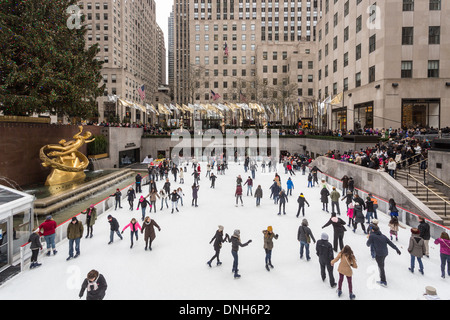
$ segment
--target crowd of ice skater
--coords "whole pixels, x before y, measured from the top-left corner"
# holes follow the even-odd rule
[[[268,188],[270,195],[278,209],[277,215],[286,215],[286,204],[293,195],[294,183],[293,177],[297,174],[308,175],[308,188],[318,188],[323,211],[329,212],[328,204],[331,200],[331,212],[329,220],[323,225],[322,229],[332,226],[334,243],[330,243],[328,234],[323,232],[317,242],[305,217],[305,206],[311,206],[302,192],[297,199],[298,206],[296,217],[304,216],[296,234],[300,245],[300,259],[311,260],[310,245],[314,241],[319,262],[321,278],[324,282],[327,277],[331,287],[336,288],[339,298],[343,293],[343,281],[347,279],[349,299],[355,299],[352,282],[353,269],[358,267],[355,254],[350,246],[343,243],[347,226],[356,234],[359,225],[367,238],[367,245],[370,249],[372,258],[376,261],[379,269],[380,285],[387,287],[385,263],[389,247],[401,255],[400,251],[393,241],[398,241],[398,228],[405,228],[398,220],[398,210],[393,199],[389,200],[390,230],[389,237],[382,234],[378,225],[377,208],[377,198],[370,194],[365,200],[358,196],[352,177],[342,177],[343,186],[342,195],[335,187],[331,188],[323,179],[319,183],[318,174],[321,170],[316,167],[309,167],[309,159],[301,157],[297,159],[291,157],[281,160],[286,178],[286,190],[283,186],[276,162],[263,160],[260,164],[246,157],[243,163],[244,172],[249,177],[244,181],[240,175],[236,176],[235,206],[243,205],[243,189],[246,185],[246,195],[256,199],[255,206],[260,207],[264,189],[259,184],[253,193],[254,182],[260,165],[261,173],[274,173],[273,184]],[[160,232],[162,227],[146,213],[170,210],[168,202],[171,201],[171,213],[179,212],[179,208],[183,206],[184,191],[181,187],[184,183],[184,177],[191,167],[194,181],[192,187],[192,207],[197,207],[201,180],[209,180],[209,187],[214,189],[217,177],[213,171],[217,171],[217,175],[225,175],[228,168],[227,161],[212,158],[205,166],[206,175],[202,176],[202,165],[195,160],[191,163],[187,161],[177,164],[169,159],[148,167],[148,184],[143,185],[144,179],[140,174],[136,174],[136,183],[128,188],[126,195],[130,210],[141,210],[141,225],[135,217],[121,229],[116,218],[109,213],[107,217],[110,227],[110,238],[108,244],[113,244],[115,234],[122,240],[122,235],[128,228],[130,232],[130,250],[138,239],[138,232],[144,233],[145,249],[151,251],[156,235],[155,228]],[[213,244],[214,254],[206,263],[210,268],[215,259],[217,267],[221,265],[220,254],[223,243],[227,242],[231,243],[231,252],[233,259],[232,272],[235,279],[240,278],[239,267],[239,248],[248,246],[253,240],[242,242],[240,230],[236,229],[231,236],[224,232],[224,227],[220,224],[209,244]],[[408,250],[411,257],[410,272],[414,273],[416,260],[419,266],[418,272],[424,274],[423,256],[429,257],[430,228],[426,220],[420,217],[420,223],[416,228],[412,228]],[[47,246],[47,255],[56,254],[54,239],[56,224],[50,216],[45,220],[30,237],[32,253],[31,268],[41,266],[37,261],[37,251],[42,248],[38,237],[44,236]],[[66,230],[69,241],[69,260],[80,256],[80,241],[84,232],[83,223],[74,217]],[[441,277],[450,276],[450,241],[447,233],[443,232],[440,238],[436,239],[435,244],[440,244]],[[274,232],[272,226],[268,226],[266,230],[262,230],[265,254],[265,267],[268,272],[274,268],[272,261],[272,253],[274,242],[280,236]],[[87,280],[88,299],[95,299],[105,296],[89,288],[106,286],[106,280],[93,270]],[[96,208],[92,205],[82,213],[86,215],[86,238],[93,236],[93,229],[97,217]],[[121,209],[122,192],[118,188],[111,196],[115,199],[114,210]],[[345,201],[347,221],[345,222],[340,206]],[[338,264],[338,282],[334,276],[334,266]],[[162,189],[158,191],[156,180],[164,182]],[[426,294],[427,298],[432,299],[438,298],[437,294]],[[142,191],[148,186],[148,193]],[[431,293],[434,288],[427,288]],[[97,284],[100,278],[102,285]],[[173,188],[172,183],[178,186]],[[94,280],[93,274],[97,274]]]

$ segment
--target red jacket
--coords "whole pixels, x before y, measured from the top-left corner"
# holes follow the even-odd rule
[[[236,190],[235,196],[236,194],[236,196],[241,195],[242,195],[242,187],[241,185],[237,185]]]
[[[45,236],[53,234],[56,232],[57,225],[55,221],[53,220],[46,220],[46,221],[42,223],[39,227],[39,230],[43,229],[43,233],[39,232],[39,234]]]

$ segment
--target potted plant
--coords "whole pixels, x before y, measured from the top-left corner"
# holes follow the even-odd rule
[[[94,136],[95,140],[91,143],[87,144],[88,154],[88,158],[94,159],[98,159],[107,158],[108,156],[108,143],[105,136],[101,135],[98,135]]]

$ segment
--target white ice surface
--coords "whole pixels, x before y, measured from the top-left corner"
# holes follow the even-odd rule
[[[327,280],[322,282],[314,242],[310,247],[311,261],[300,260],[297,233],[302,217],[296,218],[298,195],[303,192],[312,207],[306,207],[306,216],[315,238],[319,240],[322,232],[328,233],[331,243],[333,235],[332,227],[321,229],[331,215],[322,211],[318,187],[308,189],[306,177],[299,173],[293,178],[295,189],[286,207],[287,215],[277,216],[278,208],[269,197],[274,174],[257,172],[253,192],[260,183],[264,192],[260,208],[255,206],[255,198],[246,195],[246,186],[243,187],[244,206],[235,207],[235,180],[239,173],[245,182],[250,173],[245,173],[242,165],[231,163],[226,175],[218,175],[215,189],[210,189],[210,181],[205,177],[206,167],[202,163],[198,208],[191,207],[192,168],[185,173],[184,204],[179,213],[170,214],[170,208],[161,210],[157,202],[157,212],[150,215],[161,226],[161,232],[157,232],[152,251],[144,251],[143,237],[140,233],[138,241],[131,250],[129,229],[124,232],[122,241],[116,236],[113,244],[109,245],[109,224],[105,214],[101,215],[94,226],[94,237],[90,239],[81,238],[81,256],[66,262],[68,251],[68,241],[63,241],[57,248],[58,254],[50,257],[40,256],[41,267],[31,270],[27,266],[24,271],[0,287],[0,300],[17,299],[30,300],[34,299],[65,300],[77,299],[81,284],[88,271],[96,269],[105,276],[108,286],[105,299],[194,300],[283,300],[306,299],[323,300],[348,299],[348,289],[346,279],[343,284],[343,297],[337,298],[336,289],[331,289]],[[408,271],[410,256],[407,251],[411,228],[400,229],[398,242],[394,242],[402,252],[401,257],[389,247],[389,254],[386,260],[387,288],[378,286],[379,274],[376,262],[370,257],[370,250],[366,245],[366,237],[359,228],[355,234],[348,228],[344,240],[354,251],[359,267],[353,273],[353,288],[357,299],[372,300],[416,300],[423,294],[425,286],[434,286],[442,299],[450,299],[450,276],[443,280],[440,276],[439,248],[430,241],[430,258],[423,258],[425,275],[418,274],[416,261],[416,271],[413,275]],[[231,271],[232,265],[231,244],[224,243],[221,253],[222,266],[209,268],[206,263],[215,252],[209,242],[220,224],[225,227],[225,232],[231,236],[234,229],[240,229],[242,242],[252,239],[251,245],[239,249],[239,268],[242,279],[235,280]],[[275,268],[269,272],[265,269],[262,231],[271,225],[280,238],[274,241],[272,261]],[[135,216],[140,223],[141,211],[129,211],[128,206],[124,201],[122,210],[108,212],[117,218],[122,229]],[[388,217],[380,212],[378,216],[382,233],[389,235]],[[283,169],[279,173],[285,190],[287,177]],[[338,281],[337,264],[334,269],[334,276]],[[344,212],[345,203],[341,201],[341,211]],[[148,192],[148,186],[143,186],[144,192]],[[157,185],[160,189],[163,183],[159,181]],[[342,217],[347,222],[345,212]]]

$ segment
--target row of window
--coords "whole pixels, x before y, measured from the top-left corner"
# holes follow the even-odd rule
[[[428,44],[431,45],[436,44],[440,44],[440,30],[441,32],[440,26],[429,26],[428,39]],[[414,43],[414,27],[403,27],[402,30],[402,45],[413,45]]]
[[[441,0],[429,0],[429,9],[430,11],[441,10]],[[403,0],[403,11],[414,11],[414,8],[415,0]],[[420,0],[418,1],[422,1],[424,0]]]
[[[413,61],[401,61],[401,78],[413,78]],[[428,63],[428,78],[439,78],[439,67],[440,63],[439,60],[429,60]],[[368,83],[372,83],[376,80],[375,76],[376,68],[375,66],[371,66],[368,71]],[[362,83],[361,76],[361,72],[355,73],[355,88],[361,87]],[[349,79],[345,78],[343,81],[343,92],[348,91],[349,87]],[[333,85],[333,95],[335,95],[339,92],[336,81]],[[325,89],[325,96],[328,96],[328,85]],[[319,70],[319,81],[320,79],[321,70]],[[321,96],[321,90],[319,90],[319,96]]]

